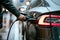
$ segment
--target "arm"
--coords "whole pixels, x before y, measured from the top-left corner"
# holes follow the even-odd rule
[[[17,17],[21,16],[20,15],[20,13],[14,6],[9,0],[4,0],[1,4],[12,13]]]

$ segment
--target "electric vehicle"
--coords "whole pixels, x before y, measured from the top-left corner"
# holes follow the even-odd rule
[[[35,34],[36,38],[35,40],[60,40],[60,35],[59,37],[60,33],[59,31],[60,29],[60,1],[58,0],[43,0],[43,3],[42,4],[35,7],[29,10],[30,17],[31,16],[33,16],[33,18],[37,18],[39,20],[37,21],[39,26],[36,26],[35,28],[35,25],[33,29],[30,29],[34,26],[32,26],[28,29],[31,30],[35,29],[36,33],[32,32],[34,31],[28,31],[31,32],[30,36],[31,34],[31,37],[29,38],[35,39],[32,37],[33,34],[32,33],[37,34],[36,35]],[[35,2],[35,4],[36,4],[36,3]],[[39,17],[38,18],[38,16],[39,16]]]
[[[26,36],[26,40],[60,40],[60,36],[58,35],[60,35],[59,31],[60,27],[59,28],[60,24],[60,1],[58,0],[40,0],[42,1],[40,2],[42,3],[38,2],[39,5],[36,4],[36,2],[37,0],[33,1],[35,2],[31,1],[32,4],[29,5],[31,5],[31,9],[28,9],[28,15],[31,16],[31,17],[36,19],[37,20],[33,20],[31,23],[32,18],[29,23],[29,20],[28,23],[27,28],[26,31],[27,29]],[[39,0],[38,0],[39,1],[41,1]],[[34,5],[33,6],[33,4],[34,4]]]

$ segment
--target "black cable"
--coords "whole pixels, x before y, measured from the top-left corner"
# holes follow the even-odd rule
[[[8,30],[7,40],[9,40],[9,36],[11,31],[11,29],[13,25],[17,20],[15,20],[11,25],[9,31]]]
[[[11,29],[14,23],[20,19],[16,19],[11,25],[9,31],[8,30],[7,40],[9,40],[9,37]],[[27,16],[26,19],[29,19],[31,17]]]

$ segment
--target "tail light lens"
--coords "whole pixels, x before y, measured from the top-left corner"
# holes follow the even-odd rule
[[[58,15],[42,15],[39,20],[38,24],[44,26],[52,26],[57,27],[55,26],[60,26],[60,24],[58,20],[60,20],[60,16]],[[49,19],[49,23],[47,19],[47,21],[45,21],[48,17]],[[54,20],[53,22],[51,21]],[[55,21],[55,19],[56,19],[56,20]]]
[[[48,15],[44,15],[42,16],[41,17],[39,20],[38,24],[41,25],[49,25],[51,24],[43,21],[48,17],[50,16]]]

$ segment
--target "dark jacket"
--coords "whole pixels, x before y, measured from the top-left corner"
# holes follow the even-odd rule
[[[1,6],[3,6],[7,9],[17,17],[21,14],[20,13],[14,6],[9,0],[0,0],[0,12],[2,11],[2,7]]]
[[[9,0],[0,0],[0,28],[2,28],[2,19],[3,21],[2,16],[3,16],[1,12],[2,12],[2,6],[3,6],[7,9],[17,17],[19,17],[20,13],[14,6]]]

